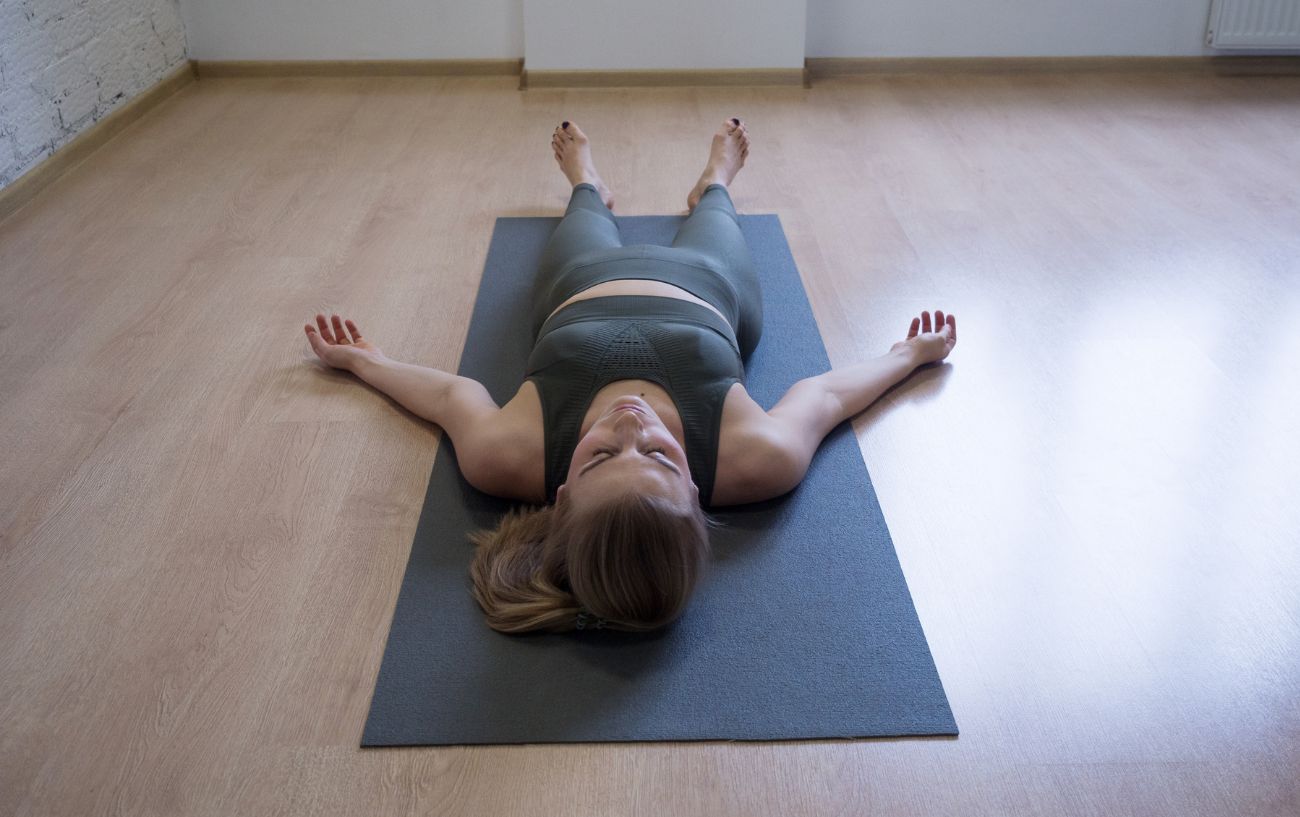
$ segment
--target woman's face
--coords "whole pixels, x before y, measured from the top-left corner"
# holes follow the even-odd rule
[[[685,452],[650,405],[637,396],[628,395],[614,400],[608,410],[598,418],[576,447],[565,484],[558,488],[558,499],[578,503],[604,500],[631,490],[641,494],[653,494],[685,502],[697,502],[698,490],[691,477]]]

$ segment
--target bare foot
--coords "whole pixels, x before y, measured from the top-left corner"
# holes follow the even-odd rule
[[[709,159],[699,180],[688,196],[688,210],[694,210],[708,185],[718,183],[729,186],[743,164],[748,154],[749,141],[743,121],[736,119],[729,119],[713,137]]]
[[[612,193],[596,171],[591,156],[589,138],[572,122],[565,122],[553,132],[552,147],[561,170],[572,185],[586,182],[594,185],[606,206],[612,210],[614,203]]]

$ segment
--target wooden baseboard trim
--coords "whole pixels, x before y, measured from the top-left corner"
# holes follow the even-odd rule
[[[10,184],[0,190],[0,222],[11,215],[114,136],[174,93],[195,80],[192,62],[186,61],[173,69],[154,85],[131,99],[96,122]]]
[[[806,68],[778,68],[770,69],[634,70],[521,70],[520,89],[572,87],[751,86],[808,86],[808,73]]]
[[[249,78],[403,76],[518,76],[522,69],[523,59],[468,59],[464,60],[392,60],[258,61],[196,61],[197,76],[201,79],[238,77]]]
[[[812,79],[860,75],[922,74],[1025,74],[1048,73],[1196,73],[1227,76],[1292,75],[1300,74],[1300,55],[1280,56],[1138,57],[1034,57],[978,58],[807,58],[805,63]]]

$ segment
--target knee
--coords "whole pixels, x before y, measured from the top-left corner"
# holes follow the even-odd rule
[[[698,214],[706,218],[713,218],[724,217],[739,226],[738,216],[729,203],[700,203],[693,212],[692,216]]]
[[[601,204],[599,205],[577,205],[575,209],[571,209],[566,215],[572,215],[580,213],[593,217],[617,226],[616,220],[612,213]]]

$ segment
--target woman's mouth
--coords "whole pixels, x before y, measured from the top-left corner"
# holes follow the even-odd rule
[[[632,399],[626,398],[614,404],[609,410],[612,413],[623,410],[629,410],[634,411],[642,415],[647,415],[646,407],[639,401]]]

